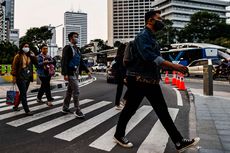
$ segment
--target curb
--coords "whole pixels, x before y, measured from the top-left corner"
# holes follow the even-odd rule
[[[66,88],[68,86],[68,82],[67,81],[63,83],[53,84],[52,83],[50,87],[51,89],[51,90],[63,88]],[[89,80],[90,79],[87,75],[87,77],[82,77],[79,79],[79,83]],[[29,93],[33,93],[38,92],[40,87],[37,88],[33,89],[32,88],[29,92]]]
[[[190,105],[189,118],[189,138],[194,138],[198,136],[197,133],[197,127],[196,114],[195,101],[195,97],[191,90],[190,89],[189,87],[186,91],[187,91],[188,96]],[[196,149],[190,149],[186,152],[189,153],[196,153],[199,151]]]

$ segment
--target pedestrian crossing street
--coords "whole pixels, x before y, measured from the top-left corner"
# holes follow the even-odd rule
[[[3,100],[0,104],[0,121],[2,121],[8,125],[16,128],[25,126],[27,131],[34,133],[41,134],[47,131],[51,131],[56,128],[58,128],[66,123],[77,118],[72,114],[62,115],[56,118],[51,119],[47,118],[52,115],[60,113],[62,108],[63,98],[62,96],[54,96],[53,107],[47,108],[47,104],[38,104],[36,101],[36,96],[28,97],[28,103],[30,110],[34,112],[34,116],[24,116],[24,111],[14,112],[11,110],[13,106],[7,106]],[[69,142],[76,140],[80,136],[86,133],[109,120],[116,115],[118,118],[120,112],[113,107],[113,103],[110,101],[96,101],[93,99],[84,99],[80,101],[80,105],[85,105],[88,107],[82,107],[82,112],[87,116],[88,113],[99,110],[106,106],[110,109],[108,109],[94,116],[68,128],[55,135],[50,135],[51,138]],[[148,153],[152,152],[163,153],[167,145],[169,136],[161,124],[159,120],[157,121],[149,132],[148,136],[147,136],[138,149],[138,153]],[[112,126],[107,132],[103,133],[94,141],[89,144],[89,147],[109,152],[113,149],[116,145],[113,140],[113,136],[116,128],[116,126]],[[136,113],[131,119],[127,127],[126,132],[127,134],[131,131],[148,115],[152,112],[152,107],[148,105],[143,105],[138,109]],[[176,108],[168,108],[171,116],[174,122],[180,109]],[[73,102],[70,105],[71,109],[73,106]],[[43,119],[42,124],[39,120]],[[43,121],[45,117],[47,120]],[[38,124],[35,123],[38,122]]]

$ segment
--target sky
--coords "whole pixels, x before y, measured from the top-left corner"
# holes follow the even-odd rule
[[[32,27],[39,27],[50,24],[53,26],[57,26],[64,23],[64,12],[69,11],[73,11],[77,12],[79,9],[83,12],[88,14],[88,41],[98,38],[105,40],[107,40],[107,0],[15,0],[15,24],[14,28],[20,30],[20,37],[25,36],[26,31]],[[62,47],[62,26],[57,28],[56,29],[56,36],[58,47]]]

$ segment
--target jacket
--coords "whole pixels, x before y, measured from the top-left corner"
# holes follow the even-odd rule
[[[153,33],[149,28],[145,27],[135,38],[134,43],[136,49],[135,50],[133,55],[135,61],[133,65],[127,68],[127,75],[130,76],[137,76],[143,78],[147,80],[153,80],[158,81],[161,79],[160,68],[160,64],[164,61],[165,61],[161,56],[160,51],[160,47]]]
[[[23,64],[23,53],[22,53],[19,51],[15,56],[12,64],[12,68],[11,75],[15,77],[17,78],[15,79],[23,79],[20,76],[20,74],[22,70]],[[37,60],[36,56],[31,56],[31,52],[32,54],[31,50],[30,52],[26,54],[26,55],[30,57],[31,62],[29,64],[28,62],[29,69],[32,73],[33,71],[33,69],[32,64],[36,66],[37,66]],[[30,78],[30,81],[33,81],[33,73],[30,74],[32,74]]]
[[[62,56],[61,65],[62,69],[61,71],[62,75],[74,76],[74,72],[76,72],[76,70],[74,70],[70,68],[69,69],[69,65],[68,67],[69,63],[73,57],[73,53],[72,49],[70,45],[66,45],[63,49]],[[83,70],[86,71],[87,74],[89,71],[87,67],[83,61],[82,56],[80,60],[79,71],[79,73],[80,75]]]
[[[37,72],[38,76],[43,77],[49,77],[49,75],[44,68],[45,64],[43,63],[44,59],[43,55],[41,54],[43,53],[40,54],[37,56],[38,64]],[[46,57],[44,58],[48,59],[50,65],[51,64],[55,64],[52,62],[54,62],[52,58],[50,57],[52,56],[46,55]]]

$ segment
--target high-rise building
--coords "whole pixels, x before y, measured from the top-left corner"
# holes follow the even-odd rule
[[[8,26],[9,24],[9,29],[14,29],[14,5],[15,1],[14,3],[15,0],[5,0],[6,4],[5,9],[5,17],[7,21],[8,23],[9,21]]]
[[[0,40],[10,40],[11,29],[14,29],[14,0],[0,0]]]
[[[63,42],[63,46],[64,46],[69,43],[68,36],[69,33],[72,32],[77,32],[79,35],[79,41],[77,45],[80,47],[81,47],[87,44],[87,15],[86,13],[76,12],[65,12],[64,17],[64,27],[63,38],[64,36]]]
[[[151,9],[151,5],[154,0],[108,0],[107,5],[108,3],[108,42],[110,46],[113,46],[116,41],[125,42],[134,39],[134,38],[139,31],[143,28],[145,24],[144,17],[145,12],[146,12]]]
[[[133,39],[139,31],[143,28],[144,24],[144,15],[148,10],[153,9],[157,9],[162,11],[162,17],[171,20],[173,23],[173,27],[179,28],[183,28],[190,20],[191,15],[199,11],[206,11],[216,13],[223,19],[227,19],[226,15],[228,11],[227,11],[226,7],[230,5],[230,2],[218,0],[108,0],[108,37],[109,45],[113,45],[116,41],[125,42]]]
[[[19,47],[19,29],[11,29],[10,32],[9,37],[9,41],[13,44],[14,44]]]
[[[155,0],[152,4],[154,9],[155,8],[161,10],[162,12],[161,16],[165,19],[169,19],[170,20],[173,22],[173,27],[179,28],[183,28],[190,20],[191,15],[197,12],[201,11],[205,11],[215,13],[219,15],[220,17],[221,18],[226,20],[227,18],[226,14],[228,12],[226,8],[230,5],[230,2],[226,1],[218,0]]]

